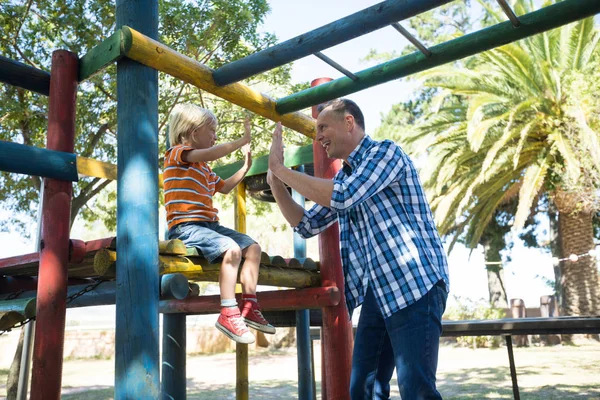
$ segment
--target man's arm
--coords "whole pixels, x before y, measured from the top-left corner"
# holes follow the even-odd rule
[[[331,201],[333,189],[333,181],[314,177],[284,167],[283,144],[281,135],[282,131],[281,124],[278,123],[273,134],[273,139],[269,159],[269,168],[276,177],[301,194],[305,197],[324,207],[329,207]]]
[[[275,177],[269,169],[267,176],[267,181],[271,188],[271,190],[282,213],[285,218],[292,227],[298,226],[304,214],[305,209],[295,202],[282,181]]]

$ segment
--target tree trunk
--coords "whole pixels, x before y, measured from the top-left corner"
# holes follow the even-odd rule
[[[600,315],[600,281],[595,258],[587,255],[581,257],[576,261],[569,260],[561,262],[561,284],[563,291],[563,315],[575,316],[582,315]],[[578,255],[586,254],[595,247],[593,238],[592,213],[583,211],[577,213],[559,212],[559,219],[562,253],[565,258],[573,254]]]
[[[21,327],[21,332],[19,338],[18,344],[9,372],[7,379],[7,400],[12,400],[16,399],[18,390],[18,383],[20,372],[21,357],[23,349],[25,327]]]
[[[504,273],[502,264],[487,264],[490,263],[501,263],[501,258],[500,251],[497,247],[484,245],[484,251],[486,266],[488,281],[489,302],[495,308],[508,308],[508,303],[504,281]]]

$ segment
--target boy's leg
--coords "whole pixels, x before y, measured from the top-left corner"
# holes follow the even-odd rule
[[[355,400],[372,399],[388,399],[390,391],[389,382],[393,374],[394,366],[393,353],[389,337],[386,330],[385,322],[370,288],[369,288],[362,306],[354,344],[350,388],[351,399]]]
[[[242,267],[240,280],[242,284],[242,297],[241,312],[247,325],[264,333],[273,334],[277,331],[264,317],[259,306],[256,295],[256,287],[260,264],[261,249],[259,245],[255,243],[244,249],[244,262]]]
[[[436,388],[436,373],[438,357],[439,343],[442,328],[441,320],[445,307],[447,293],[442,280],[441,282],[433,286],[431,290],[415,303],[395,313],[385,320],[395,359],[399,389],[402,398],[420,400],[432,400],[443,399]]]

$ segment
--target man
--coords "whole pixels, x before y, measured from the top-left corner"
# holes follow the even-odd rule
[[[276,201],[286,219],[302,237],[312,237],[338,220],[340,227],[341,253],[344,272],[346,303],[350,316],[357,305],[362,304],[354,345],[350,391],[352,399],[388,399],[392,374],[396,367],[400,394],[404,400],[423,399],[441,399],[435,384],[442,313],[445,309],[449,283],[446,257],[416,170],[408,156],[391,141],[376,142],[365,134],[364,116],[355,102],[345,99],[338,99],[324,105],[317,120],[317,141],[324,146],[329,157],[343,159],[343,167],[332,180],[316,178],[286,168],[283,163],[283,149],[280,123],[275,130],[269,160],[269,182]],[[317,204],[308,212],[294,202],[286,189],[286,184]]]

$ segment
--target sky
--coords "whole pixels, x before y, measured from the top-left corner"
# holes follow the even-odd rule
[[[381,1],[365,0],[306,0],[300,1],[270,0],[272,10],[266,19],[262,29],[275,34],[281,42],[363,9]],[[550,256],[539,251],[525,248],[518,240],[510,252],[511,261],[505,265],[505,282],[509,298],[522,298],[529,307],[538,307],[540,296],[552,293],[543,279],[553,279],[553,270]],[[328,56],[349,70],[355,72],[371,67],[377,63],[360,61],[374,48],[381,52],[400,51],[408,42],[390,26],[323,51]],[[451,295],[475,300],[488,298],[487,289],[487,278],[481,249],[469,250],[458,245],[449,256],[451,291]],[[396,80],[347,96],[358,104],[364,112],[368,134],[372,134],[379,125],[382,114],[386,114],[395,103],[408,99],[413,92],[417,84],[413,82],[408,83],[404,80]],[[292,79],[295,83],[308,81],[321,77],[339,78],[341,74],[314,56],[310,56],[293,63]],[[22,238],[12,232],[0,234],[0,258],[34,251],[33,241]],[[86,232],[79,226],[73,232],[73,237],[90,240],[95,237],[104,237],[102,232]],[[0,210],[0,218],[5,218],[9,214],[4,210]],[[35,231],[34,223],[31,232]],[[81,310],[82,315],[86,312]]]

